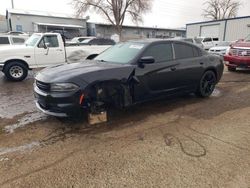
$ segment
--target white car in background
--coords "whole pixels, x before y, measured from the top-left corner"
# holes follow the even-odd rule
[[[219,41],[219,38],[215,37],[195,37],[194,39],[198,42],[203,44],[203,48],[207,51],[211,48],[218,45]]]
[[[0,35],[0,46],[11,45],[21,45],[25,43],[25,41],[30,37],[26,36],[12,35],[1,34],[3,35]]]
[[[209,49],[209,53],[211,53],[223,56],[225,55],[230,47],[230,45],[234,42],[225,41],[221,41],[223,42],[219,42],[216,46]]]
[[[83,36],[81,37],[75,37],[69,41],[66,42],[66,46],[70,46],[77,45],[82,42],[89,39],[93,39],[97,37],[91,36]]]
[[[180,40],[194,44],[198,46],[203,49],[204,47],[200,40],[196,40],[196,38],[183,38]]]
[[[91,59],[93,58],[111,46],[112,45],[95,45],[73,46],[65,47],[63,39],[60,33],[35,33],[22,45],[16,45],[0,46],[0,69],[5,75],[9,80],[16,81],[20,81],[26,78],[29,70],[36,68],[44,67],[53,66],[65,63],[72,63],[81,61],[87,59],[85,58]]]

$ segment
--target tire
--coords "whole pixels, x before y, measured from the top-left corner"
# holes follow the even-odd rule
[[[228,71],[231,72],[235,72],[236,70],[236,68],[232,67],[228,67]]]
[[[5,66],[4,71],[4,73],[8,80],[13,81],[20,81],[24,80],[27,76],[28,74],[28,70],[27,66],[23,63],[18,61],[14,61],[9,63]]]
[[[203,75],[199,83],[196,93],[197,96],[205,98],[205,97],[209,97],[213,92],[215,88],[217,81],[217,79],[215,73],[212,71],[206,71]]]

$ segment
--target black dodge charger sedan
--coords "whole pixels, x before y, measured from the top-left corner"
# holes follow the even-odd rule
[[[108,49],[91,60],[88,60],[78,63],[60,65],[44,69],[36,75],[34,89],[37,107],[45,113],[51,115],[61,117],[72,116],[87,110],[92,113],[97,111],[101,108],[107,108],[112,105],[119,108],[124,108],[139,103],[166,96],[181,93],[194,93],[201,97],[209,97],[222,76],[224,67],[221,59],[217,56],[209,54],[195,45],[181,41],[173,40],[148,40],[140,41],[120,43]]]

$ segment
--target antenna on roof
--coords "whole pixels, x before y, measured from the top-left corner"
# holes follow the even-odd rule
[[[12,9],[14,9],[14,0],[11,0],[12,5]]]

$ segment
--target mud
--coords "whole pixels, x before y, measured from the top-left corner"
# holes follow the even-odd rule
[[[84,120],[58,119],[44,115],[35,109],[32,87],[34,73],[31,73],[28,79],[21,83],[10,83],[0,76],[0,187],[79,187],[205,187],[224,187],[231,188],[240,187],[245,188],[250,187],[250,99],[250,71],[242,71],[232,73],[225,71],[222,81],[218,85],[212,96],[208,99],[197,98],[193,95],[174,97],[163,100],[143,104],[121,111],[111,110],[109,122],[99,125],[91,126]]]

